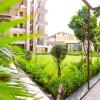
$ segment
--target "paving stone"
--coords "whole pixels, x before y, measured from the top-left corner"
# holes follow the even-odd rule
[[[97,83],[88,93],[82,100],[100,100],[100,81],[98,82]]]

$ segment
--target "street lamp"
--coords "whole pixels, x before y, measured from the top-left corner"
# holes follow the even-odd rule
[[[90,81],[89,83],[90,79],[90,58],[89,60],[90,56],[90,53],[89,55],[90,49],[90,41],[89,37],[90,31],[90,10],[99,10],[100,8],[100,0],[82,0],[88,7],[88,30],[87,28],[88,33],[87,44],[88,44],[87,51],[87,69],[88,73],[87,77],[88,85],[88,91],[90,88],[90,83],[89,85]]]

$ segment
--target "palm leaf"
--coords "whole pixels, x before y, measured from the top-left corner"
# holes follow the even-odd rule
[[[9,7],[10,9],[12,5],[13,6],[15,4],[20,2],[20,0],[8,0],[10,1],[6,0],[0,0],[0,13],[1,13],[9,9]]]
[[[37,34],[38,33],[31,33],[31,35],[25,35],[17,37],[10,37],[0,40],[0,47],[5,46],[5,45],[13,43],[17,41],[23,41],[27,39],[31,39],[40,37],[42,34],[41,33]]]
[[[25,16],[24,18],[16,19],[9,21],[11,22],[7,21],[9,22],[4,22],[0,23],[0,33],[4,32],[11,28],[12,27],[21,23],[25,23],[27,20],[27,18]]]

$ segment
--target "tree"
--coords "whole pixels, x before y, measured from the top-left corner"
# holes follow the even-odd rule
[[[54,58],[55,61],[57,65],[58,71],[58,77],[62,76],[61,75],[61,69],[60,65],[62,61],[63,61],[66,56],[67,51],[65,47],[66,46],[60,45],[57,45],[53,46],[50,53],[51,53]]]
[[[75,36],[82,42],[84,49],[85,56],[87,52],[86,53],[85,45],[86,47],[85,43],[86,42],[88,38],[88,36],[91,43],[94,39],[95,35],[94,30],[97,26],[97,18],[92,14],[90,14],[90,32],[88,35],[88,7],[84,6],[83,5],[82,9],[79,10],[76,15],[73,16],[69,24],[69,27],[74,30]]]
[[[100,20],[98,23],[98,26],[95,30],[96,35],[95,38],[94,42],[95,50],[98,52],[96,53],[100,52]],[[100,18],[100,10],[96,10],[95,12],[94,10],[94,14],[98,21],[98,18]]]
[[[93,43],[94,41],[94,48],[97,53],[100,51],[100,23],[97,28],[95,30],[95,37]]]
[[[94,14],[96,17],[100,17],[100,10],[96,10],[95,9]]]

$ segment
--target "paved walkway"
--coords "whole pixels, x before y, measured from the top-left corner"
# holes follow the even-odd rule
[[[97,83],[88,93],[82,100],[100,100],[100,79],[98,83],[97,81]]]

